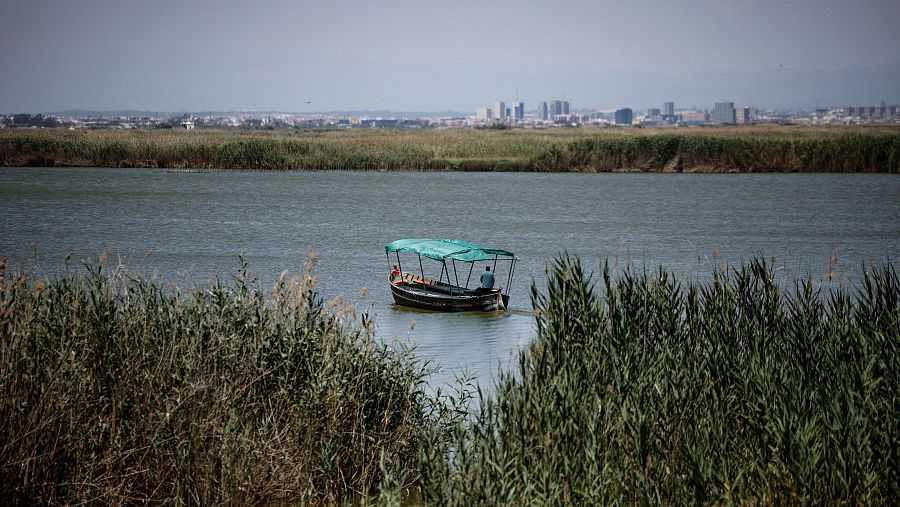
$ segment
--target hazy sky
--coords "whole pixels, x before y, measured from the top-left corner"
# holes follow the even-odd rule
[[[594,102],[585,80],[600,74],[611,80],[617,71],[659,80],[661,75],[732,71],[749,72],[779,68],[811,71],[883,65],[900,61],[900,0],[655,0],[502,2],[457,0],[430,1],[166,0],[4,0],[0,12],[0,112],[49,111],[65,109],[260,110],[396,109],[407,110],[470,109],[498,98],[521,98],[531,103],[570,93],[587,106],[601,106],[616,99],[598,96]],[[663,97],[648,97],[654,104]]]

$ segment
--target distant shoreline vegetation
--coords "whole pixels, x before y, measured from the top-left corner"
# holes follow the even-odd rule
[[[844,127],[754,126],[706,128],[591,128],[534,130],[327,130],[236,131],[12,129],[0,129],[0,166],[58,166],[297,171],[318,170],[598,172],[859,172],[900,173],[900,127]]]

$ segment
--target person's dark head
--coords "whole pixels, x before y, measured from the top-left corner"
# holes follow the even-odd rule
[[[486,271],[490,271],[490,266],[486,266],[485,269]]]

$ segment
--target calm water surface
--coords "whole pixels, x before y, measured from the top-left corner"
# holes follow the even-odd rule
[[[483,381],[505,364],[534,336],[528,295],[531,280],[543,281],[544,265],[563,250],[578,255],[589,269],[599,270],[605,258],[620,268],[628,263],[640,269],[661,265],[686,277],[704,277],[715,251],[718,263],[736,263],[754,255],[775,256],[784,273],[821,275],[834,251],[839,255],[837,269],[854,279],[868,262],[900,259],[900,177],[891,175],[791,174],[508,174],[486,173],[171,173],[164,170],[0,168],[0,257],[8,257],[13,266],[50,274],[61,269],[61,258],[70,251],[78,258],[94,258],[111,248],[113,260],[128,258],[129,267],[194,284],[238,271],[242,252],[265,287],[273,285],[280,272],[301,273],[309,247],[315,248],[320,292],[329,299],[339,294],[356,301],[362,288],[368,289],[360,304],[375,314],[380,336],[414,340],[418,355],[444,367],[434,382],[447,382],[463,367]],[[512,283],[511,311],[493,314],[445,314],[414,311],[391,305],[384,244],[405,237],[457,238],[512,250],[522,259]],[[439,268],[426,268],[426,275],[437,276]]]

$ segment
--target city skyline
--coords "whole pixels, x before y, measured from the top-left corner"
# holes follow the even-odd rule
[[[273,0],[251,5],[233,1],[152,2],[89,0],[77,3],[15,0],[4,7],[4,28],[0,33],[0,111],[119,110],[270,110],[303,111],[378,109],[423,111],[468,110],[483,97],[502,96],[532,105],[552,95],[588,107],[656,107],[663,96],[682,104],[698,106],[726,98],[771,108],[900,100],[900,65],[895,48],[900,47],[900,3],[876,0],[851,4],[834,0],[803,0],[791,3],[699,0],[688,2],[532,2],[525,6],[512,2],[434,4],[406,1],[322,3]]]

